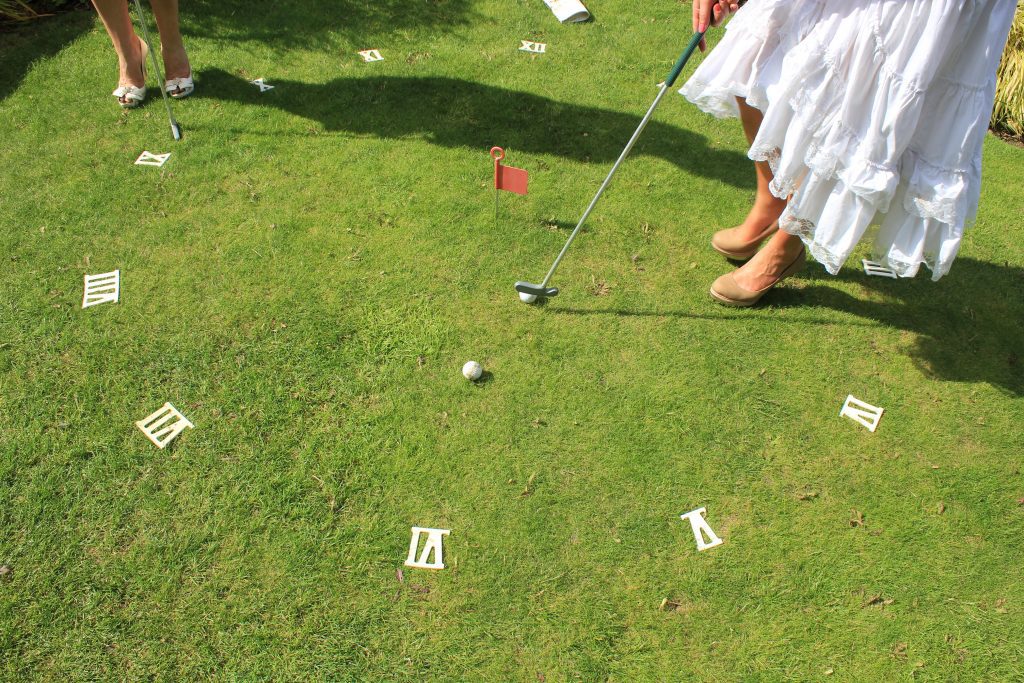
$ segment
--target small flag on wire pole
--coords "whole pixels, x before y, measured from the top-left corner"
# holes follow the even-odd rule
[[[527,195],[528,175],[526,170],[503,165],[501,161],[505,158],[505,152],[503,148],[495,146],[489,152],[494,161],[495,210],[495,225],[497,229],[499,191],[504,190],[523,195]]]

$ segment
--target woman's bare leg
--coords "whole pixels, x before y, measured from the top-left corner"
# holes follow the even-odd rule
[[[184,47],[179,25],[178,0],[151,0],[152,9],[159,30],[161,47],[166,79],[183,78],[191,75],[191,67]]]
[[[793,262],[803,248],[801,239],[779,230],[752,259],[735,271],[734,276],[736,283],[749,291],[757,291],[774,283],[781,272]],[[757,181],[757,192],[754,204],[744,222],[739,228],[741,236],[745,235],[751,239],[762,233],[766,227],[779,218],[786,207],[787,201],[774,196],[768,187],[774,177],[767,162],[755,162]],[[749,143],[753,143],[763,119],[762,113],[737,97],[743,127]]]
[[[137,37],[129,14],[126,0],[92,0],[94,5],[106,29],[118,56],[120,73],[119,78],[119,85],[129,85],[140,87],[145,85],[142,69],[142,57],[141,42]]]
[[[755,163],[757,182],[757,190],[754,204],[743,223],[738,227],[737,236],[743,239],[754,239],[759,235],[781,215],[786,205],[786,200],[775,197],[768,187],[774,176],[767,162],[760,161]],[[737,98],[742,125],[749,144],[752,144],[763,120],[763,115],[759,110],[749,105],[742,98]]]

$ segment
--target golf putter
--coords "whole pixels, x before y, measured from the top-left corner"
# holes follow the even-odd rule
[[[559,292],[558,288],[549,286],[553,276],[563,258],[587,219],[611,181],[619,167],[629,154],[664,96],[673,85],[693,53],[698,47],[706,32],[697,31],[693,36],[668,75],[655,99],[582,216],[541,283],[537,284],[524,281],[517,281],[514,286],[516,292],[541,297],[555,297]],[[745,1],[738,4],[743,5]]]
[[[158,85],[166,107],[172,134],[175,141],[180,141],[182,138],[181,128],[174,118],[169,99],[164,86],[164,81],[153,45],[150,39],[146,16],[142,7],[140,0],[134,0],[142,27],[145,41],[150,47],[150,54],[155,72],[158,80]]]

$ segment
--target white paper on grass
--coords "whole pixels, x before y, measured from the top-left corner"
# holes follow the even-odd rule
[[[85,274],[84,279],[83,298],[82,309],[104,303],[116,303],[119,299],[119,269],[111,272],[93,275]]]
[[[681,515],[682,519],[689,521],[696,541],[698,551],[702,551],[722,544],[723,540],[717,536],[703,516],[707,509],[702,507],[685,514]],[[708,540],[705,542],[705,534]]]
[[[894,279],[898,279],[898,275],[892,270],[876,262],[865,259],[862,260],[865,273],[870,276],[888,277]]]
[[[849,418],[861,424],[866,427],[872,432],[876,430],[884,409],[866,403],[857,399],[849,394],[840,412],[840,416]]]
[[[160,409],[134,424],[161,450],[187,428],[194,428],[193,424],[167,401]]]
[[[370,49],[368,50],[359,51],[359,55],[363,58],[364,62],[370,62],[383,61],[384,58],[378,49]]]
[[[164,165],[171,155],[171,153],[161,154],[154,154],[144,150],[135,162],[136,165],[143,165],[161,167]]]
[[[429,569],[444,569],[442,541],[443,537],[450,534],[450,530],[412,527],[412,536],[408,556],[404,564],[409,567]],[[417,559],[417,552],[421,534],[426,534],[427,538],[422,551]],[[430,563],[429,558],[432,551],[434,555],[434,561]]]
[[[573,23],[587,21],[590,17],[589,10],[578,0],[544,0],[545,4],[549,7],[559,21],[563,23]]]
[[[521,46],[518,50],[538,54],[542,54],[546,52],[546,43],[534,42],[533,41],[521,40]]]
[[[274,88],[275,86],[267,84],[263,78],[259,78],[249,82],[252,84],[258,86],[261,93]]]

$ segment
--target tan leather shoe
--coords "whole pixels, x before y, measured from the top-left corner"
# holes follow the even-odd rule
[[[778,223],[776,220],[752,240],[742,240],[737,235],[739,227],[721,230],[715,233],[712,238],[711,243],[714,249],[731,259],[738,260],[748,260],[757,252],[759,244],[778,230]]]
[[[762,296],[784,279],[801,270],[806,265],[806,249],[802,247],[795,260],[780,273],[776,280],[766,287],[756,291],[747,290],[735,282],[734,273],[730,273],[720,276],[713,284],[710,291],[711,296],[724,305],[740,307],[747,307],[752,306],[759,301]]]

